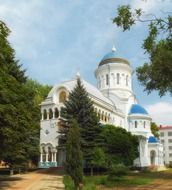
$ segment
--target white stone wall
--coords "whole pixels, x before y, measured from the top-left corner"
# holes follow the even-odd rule
[[[163,152],[163,148],[162,144],[161,144],[157,142],[158,143],[149,143],[148,146],[148,151],[149,165],[162,166],[164,166]],[[154,156],[152,156],[152,153],[154,153]]]
[[[172,132],[172,127],[170,128],[165,129],[161,128],[163,129],[160,128],[160,141],[163,145],[164,149],[164,160],[166,165],[172,164],[172,134],[171,136]]]
[[[138,133],[137,132],[145,134],[149,134],[151,133],[150,126],[151,122],[151,118],[145,115],[146,116],[142,115],[136,114],[134,115],[132,115],[128,116],[128,129],[130,132],[134,132]]]
[[[102,90],[109,89],[116,89],[116,88],[125,90],[132,91],[132,86],[131,71],[132,73],[131,68],[130,66],[126,64],[116,63],[108,63],[110,64],[106,64],[99,67],[98,68],[95,73],[97,81],[97,85],[98,89],[104,93],[104,91]]]

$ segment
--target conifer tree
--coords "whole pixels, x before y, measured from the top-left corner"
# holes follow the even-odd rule
[[[82,164],[83,164],[82,158],[82,154],[80,144],[80,135],[78,123],[77,124],[76,120],[72,120],[71,127],[70,125],[69,131],[67,135],[66,152],[66,170],[67,172],[71,177],[75,185],[76,190],[81,182],[82,182],[83,176]]]
[[[77,78],[77,83],[74,89],[69,94],[68,101],[65,102],[64,105],[65,106],[61,111],[62,120],[61,121],[62,129],[59,131],[63,134],[61,140],[64,142],[66,138],[66,134],[68,133],[69,127],[72,120],[72,119],[76,119],[77,123],[78,123],[81,135],[81,146],[83,153],[84,160],[84,164],[87,168],[91,166],[91,162],[93,158],[93,149],[99,145],[99,137],[101,129],[99,125],[99,120],[94,111],[93,104],[93,103],[89,97],[80,79],[81,78]]]
[[[47,93],[49,87],[33,83],[33,82],[26,77],[25,72],[19,62],[15,57],[15,50],[11,46],[8,40],[8,37],[10,33],[9,29],[4,22],[0,21],[0,160],[6,161],[11,168],[25,166],[28,164],[28,161],[31,161],[37,164],[39,152],[39,133],[40,111],[39,104],[41,100]]]

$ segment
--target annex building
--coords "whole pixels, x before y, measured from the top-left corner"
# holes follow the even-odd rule
[[[160,126],[159,130],[160,132],[160,142],[162,143],[164,151],[164,161],[165,165],[170,166],[172,166],[172,126]]]
[[[95,75],[97,82],[97,87],[94,86],[86,81],[78,74],[72,79],[56,85],[52,88],[47,97],[41,104],[41,110],[42,118],[40,124],[40,160],[39,165],[41,168],[45,168],[55,166],[63,166],[65,159],[65,154],[63,150],[59,149],[58,144],[58,139],[59,133],[58,133],[60,113],[61,108],[65,100],[67,100],[69,92],[72,91],[76,84],[77,77],[80,77],[81,81],[88,93],[94,104],[94,108],[102,124],[111,124],[123,128],[132,133],[139,136],[139,149],[140,155],[134,162],[135,165],[141,167],[146,167],[151,165],[162,166],[163,164],[163,147],[159,142],[152,134],[150,128],[151,118],[147,111],[142,106],[137,103],[137,99],[132,88],[132,68],[129,62],[125,59],[116,57],[115,48],[112,48],[112,51],[106,54],[100,61],[95,71]]]

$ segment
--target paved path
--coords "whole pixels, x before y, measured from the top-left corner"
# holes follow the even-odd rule
[[[45,169],[47,170],[42,170],[25,174],[19,175],[15,175],[7,179],[9,179],[10,180],[6,180],[0,183],[0,189],[3,190],[64,190],[63,180],[63,176],[57,174],[57,170],[53,169],[54,170],[49,170]]]

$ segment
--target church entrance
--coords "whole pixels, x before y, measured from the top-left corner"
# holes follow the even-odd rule
[[[58,166],[64,166],[65,164],[66,158],[66,154],[64,149],[58,149],[58,162],[57,160]]]
[[[151,165],[155,165],[155,160],[156,154],[155,150],[151,150],[150,153],[150,161]]]

